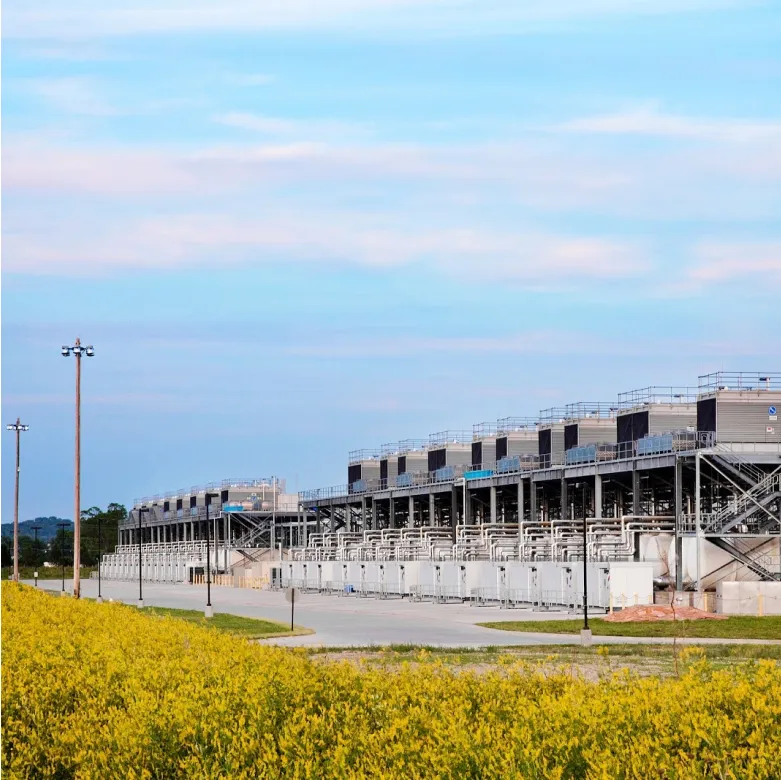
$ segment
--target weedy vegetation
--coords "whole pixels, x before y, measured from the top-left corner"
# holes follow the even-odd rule
[[[774,660],[751,661],[716,670],[695,648],[683,649],[679,675],[665,678],[618,673],[590,682],[567,670],[542,673],[535,664],[508,657],[498,658],[496,669],[477,673],[449,668],[420,651],[421,662],[381,668],[349,662],[329,662],[300,651],[264,646],[173,617],[156,617],[127,607],[58,598],[7,582],[2,586],[2,752],[4,776],[15,778],[198,778],[336,777],[429,778],[775,778],[781,776],[781,670]]]

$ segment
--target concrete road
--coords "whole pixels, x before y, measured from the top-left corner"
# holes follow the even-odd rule
[[[362,599],[351,596],[301,594],[295,610],[295,624],[313,629],[315,634],[266,641],[287,646],[354,646],[408,644],[448,647],[473,647],[580,643],[579,635],[513,633],[480,627],[474,623],[491,621],[570,619],[576,616],[566,612],[540,612],[451,604],[445,605],[397,600]],[[213,611],[285,622],[290,621],[290,606],[280,592],[213,586],[212,592]],[[206,586],[159,584],[145,583],[143,589],[145,605],[202,610],[206,601]],[[138,598],[138,582],[103,581],[102,596],[134,605]],[[603,637],[594,640],[607,643],[624,642],[657,643],[666,641],[659,639]],[[97,596],[97,580],[82,580],[82,595],[89,598]],[[60,592],[62,585],[60,580],[39,581],[39,587]],[[66,591],[72,592],[72,581],[65,580]],[[701,642],[725,643],[729,640],[697,640]]]

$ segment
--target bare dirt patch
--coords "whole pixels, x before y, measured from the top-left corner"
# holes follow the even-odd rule
[[[666,621],[701,620],[725,620],[728,616],[709,612],[690,606],[673,607],[664,605],[654,605],[652,606],[633,606],[608,615],[602,619],[606,622],[619,623],[628,623]]]

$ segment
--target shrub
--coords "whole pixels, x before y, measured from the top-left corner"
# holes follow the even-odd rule
[[[57,598],[10,582],[2,585],[2,764],[7,777],[78,778],[270,777],[539,778],[599,777],[666,778],[771,778],[781,776],[781,672],[775,662],[759,662],[717,672],[695,657],[682,677],[666,680],[621,675],[592,684],[566,674],[546,676],[524,665],[505,665],[489,673],[453,672],[432,663],[396,670],[359,668],[349,663],[313,663],[303,652],[256,645],[172,618],[151,617],[130,607]]]

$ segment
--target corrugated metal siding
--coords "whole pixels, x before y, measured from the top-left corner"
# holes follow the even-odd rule
[[[564,425],[554,425],[551,429],[551,453],[562,453],[565,451],[564,442]]]
[[[390,456],[387,460],[387,466],[388,472],[387,477],[390,482],[393,482],[398,474],[398,462],[399,456]]]
[[[406,473],[424,472],[427,470],[428,464],[428,458],[427,453],[418,452],[416,453],[407,453],[405,457],[406,459]]]
[[[482,445],[482,458],[481,463],[483,467],[491,469],[495,467],[496,461],[496,440],[494,438],[483,440]]]
[[[378,480],[380,477],[380,466],[379,461],[365,461],[358,464],[361,470],[359,478],[365,480]]]
[[[727,442],[781,442],[781,414],[777,413],[778,420],[770,421],[768,410],[770,406],[775,406],[777,410],[781,410],[781,398],[772,399],[772,395],[781,396],[781,394],[764,393],[761,400],[741,401],[727,401],[717,400],[716,421],[718,441]],[[772,433],[768,433],[767,427],[775,429]]]
[[[528,454],[534,455],[538,454],[538,433],[532,430],[526,431],[513,432],[507,436],[507,449],[504,454],[508,456],[512,456]],[[500,458],[499,452],[497,446],[497,463]]]
[[[590,444],[609,443],[615,443],[617,440],[616,422],[614,420],[602,419],[594,419],[590,420],[580,420],[578,423],[578,446],[585,446]]]
[[[465,466],[471,465],[471,445],[449,445],[446,449],[446,465],[450,466],[467,465]]]
[[[649,411],[649,435],[683,429],[691,426],[696,428],[697,422],[697,411],[696,404],[671,404],[669,405],[654,405]]]

